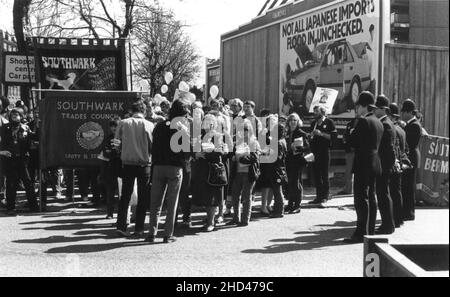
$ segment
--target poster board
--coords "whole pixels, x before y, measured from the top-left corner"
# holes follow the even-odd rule
[[[50,91],[42,93],[43,98],[39,107],[41,118],[40,161],[41,169],[57,167],[62,168],[85,168],[99,165],[98,155],[100,154],[105,139],[110,135],[109,126],[110,120],[116,117],[122,118],[134,102],[139,99],[139,93],[129,92],[99,92],[77,91]]]
[[[321,7],[298,15],[280,24],[280,83],[279,98],[280,110],[285,111],[287,106],[292,105],[294,110],[303,116],[309,113],[316,88],[321,87],[338,90],[338,96],[333,111],[333,115],[348,114],[348,118],[353,116],[352,111],[357,98],[362,91],[369,90],[376,94],[379,69],[379,48],[381,32],[381,8],[380,1],[368,0],[347,0]]]
[[[318,87],[313,98],[309,112],[313,114],[315,106],[320,106],[325,108],[326,110],[327,115],[328,115],[332,114],[335,103],[339,92],[337,90]]]

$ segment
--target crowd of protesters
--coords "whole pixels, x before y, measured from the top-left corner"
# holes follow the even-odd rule
[[[331,197],[329,179],[330,151],[337,138],[337,129],[323,107],[315,107],[312,124],[305,128],[302,118],[294,112],[285,117],[264,108],[257,117],[255,103],[251,101],[210,99],[208,104],[180,99],[157,103],[152,100],[141,100],[135,103],[124,118],[111,120],[109,134],[105,139],[100,157],[101,167],[93,169],[65,170],[46,170],[40,178],[38,174],[39,154],[38,147],[39,123],[21,102],[11,109],[6,98],[2,98],[0,122],[0,185],[8,215],[15,215],[17,190],[22,187],[26,192],[27,206],[31,212],[39,211],[36,182],[40,179],[43,201],[41,208],[46,211],[47,188],[53,188],[56,199],[62,199],[62,187],[66,187],[65,198],[70,202],[74,196],[74,180],[77,179],[82,201],[89,202],[89,187],[92,194],[91,205],[106,204],[107,219],[113,219],[117,210],[117,234],[122,237],[135,236],[151,243],[156,240],[162,209],[167,213],[163,239],[165,243],[175,242],[174,233],[180,212],[183,222],[177,226],[191,228],[193,208],[206,210],[203,231],[212,232],[222,225],[244,227],[250,225],[256,189],[261,191],[261,215],[280,219],[286,214],[300,214],[303,195],[303,174],[308,164],[312,164],[316,198],[309,203],[323,208]],[[361,242],[364,235],[375,235],[375,220],[378,207],[382,217],[382,226],[376,231],[380,234],[391,234],[407,220],[414,220],[414,198],[415,172],[419,162],[418,142],[423,132],[416,115],[417,111],[414,101],[406,100],[401,111],[383,95],[376,98],[371,93],[363,92],[356,106],[356,118],[348,124],[344,138],[347,164],[346,185],[340,194],[354,194],[357,217],[357,231],[347,242]],[[137,182],[137,206],[131,221],[129,214],[130,202],[136,187]],[[145,237],[145,224],[148,211],[150,215],[150,229]],[[134,233],[130,235],[128,226],[132,220],[135,224]]]

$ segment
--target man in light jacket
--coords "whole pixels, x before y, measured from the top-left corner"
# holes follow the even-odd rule
[[[116,144],[121,145],[121,158],[123,166],[122,170],[123,184],[118,213],[117,230],[118,235],[124,237],[128,236],[127,229],[127,220],[128,208],[134,188],[134,184],[136,179],[138,184],[138,200],[136,217],[135,236],[139,237],[143,236],[146,212],[149,207],[150,199],[151,158],[152,144],[153,140],[152,136],[154,128],[153,124],[145,119],[146,111],[146,104],[142,101],[138,101],[132,105],[132,110],[133,116],[120,122],[116,134]]]

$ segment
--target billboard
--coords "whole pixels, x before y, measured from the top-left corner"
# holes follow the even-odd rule
[[[54,47],[48,46],[42,47],[38,45],[38,48],[36,56],[38,60],[39,80],[42,89],[81,90],[126,90],[125,71],[122,64],[124,57],[121,48],[85,48],[81,46]]]
[[[285,114],[294,111],[302,115],[308,114],[317,88],[328,88],[338,91],[338,96],[333,108],[333,115],[352,114],[356,100],[361,92],[367,90],[376,93],[379,68],[380,8],[380,1],[368,0],[347,0],[316,10],[300,15],[280,24],[280,110]]]
[[[109,135],[109,123],[111,119],[124,116],[131,106],[138,98],[138,94],[130,92],[87,92],[75,91],[71,92],[59,91],[49,91],[44,93],[44,99],[40,102],[41,126],[40,157],[42,170],[56,167],[69,168],[81,168],[99,165],[98,155],[101,151],[104,141]]]

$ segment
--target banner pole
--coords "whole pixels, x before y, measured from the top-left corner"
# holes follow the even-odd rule
[[[43,189],[42,184],[43,180],[42,175],[43,172],[40,167],[39,170],[39,201],[40,199],[39,208],[39,212],[42,213],[43,207]]]

